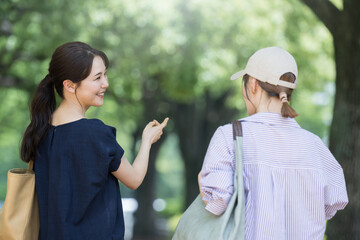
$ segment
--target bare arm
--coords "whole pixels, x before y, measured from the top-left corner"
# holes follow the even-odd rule
[[[142,142],[138,153],[132,165],[129,162],[124,156],[121,161],[119,168],[115,171],[111,173],[126,186],[134,190],[138,188],[142,183],[147,171],[150,151],[152,144],[159,140],[163,132],[163,128],[166,126],[169,119],[167,118],[160,124],[155,120],[147,124],[143,132],[142,138]]]

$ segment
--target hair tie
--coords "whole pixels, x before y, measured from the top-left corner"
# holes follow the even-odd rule
[[[48,83],[53,84],[54,84],[53,78],[49,72],[45,77],[47,80],[48,78]]]
[[[279,95],[279,97],[282,103],[287,102],[288,102],[287,95],[285,92],[280,92]]]

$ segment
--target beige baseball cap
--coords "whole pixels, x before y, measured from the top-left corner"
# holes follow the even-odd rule
[[[296,62],[292,55],[285,50],[280,47],[267,47],[257,51],[250,57],[248,61],[245,69],[232,75],[230,79],[233,80],[240,78],[247,74],[255,78],[260,81],[269,83],[273,85],[278,85],[286,87],[291,89],[295,89],[297,85],[297,81],[298,71]],[[296,79],[294,83],[289,82],[280,80],[280,78],[283,74],[289,72],[295,75]]]

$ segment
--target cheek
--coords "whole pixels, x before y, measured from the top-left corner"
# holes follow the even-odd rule
[[[250,101],[247,92],[246,94],[246,89],[243,85],[242,91],[242,95],[245,102],[249,102]]]
[[[97,83],[95,82],[89,82],[91,83],[87,83],[82,86],[83,87],[82,90],[84,93],[85,94],[90,94],[88,95],[92,94],[97,93],[95,92],[99,91],[99,87]]]
[[[94,91],[94,89],[88,86],[80,86],[82,87],[77,90],[77,97],[83,101],[88,101],[94,99],[96,96],[96,91]]]

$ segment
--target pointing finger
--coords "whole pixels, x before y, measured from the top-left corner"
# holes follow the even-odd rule
[[[167,118],[169,117],[165,118],[163,122],[160,124],[162,128],[166,127],[166,126],[168,122],[169,118]]]

